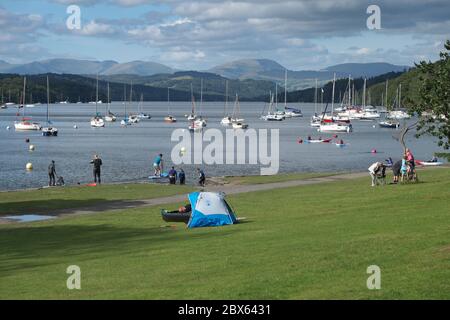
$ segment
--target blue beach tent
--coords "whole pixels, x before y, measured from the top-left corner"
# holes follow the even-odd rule
[[[192,207],[192,211],[191,216],[187,225],[188,228],[218,226],[234,224],[237,220],[233,211],[224,198],[224,193],[208,192],[193,192],[188,195],[188,197]]]

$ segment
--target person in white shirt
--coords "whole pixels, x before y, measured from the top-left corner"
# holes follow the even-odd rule
[[[372,187],[373,187],[378,184],[377,175],[378,170],[379,170],[382,165],[382,163],[380,162],[376,162],[372,164],[368,169],[370,175],[372,180]]]

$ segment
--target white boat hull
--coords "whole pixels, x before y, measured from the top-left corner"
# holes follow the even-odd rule
[[[41,130],[42,127],[37,123],[27,122],[18,122],[16,123],[15,124],[15,130],[25,131],[29,130],[33,130],[37,131]]]

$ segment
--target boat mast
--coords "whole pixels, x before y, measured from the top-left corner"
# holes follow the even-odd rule
[[[331,115],[333,118],[334,108],[335,92],[335,87],[336,73],[334,73],[333,83],[332,92],[332,102],[331,111]]]
[[[49,79],[47,74],[47,80],[46,78],[47,82],[47,113],[46,115],[47,119],[47,123],[49,123]]]
[[[227,116],[228,104],[228,80],[226,80],[226,84],[225,97],[224,114],[224,117]]]
[[[23,113],[23,117],[25,117],[25,99],[26,83],[26,77],[24,77],[24,83],[23,88],[22,101]]]
[[[400,82],[399,87],[399,97],[398,104],[398,108],[401,109],[401,94],[402,86]]]
[[[107,100],[108,98],[107,105],[107,115],[109,115],[110,111],[110,90],[109,81],[107,84]]]
[[[314,101],[315,115],[317,115],[317,98],[318,90],[317,92],[318,88],[318,82],[316,78],[315,81],[315,90]]]
[[[200,116],[202,115],[203,103],[203,78],[201,78],[201,85],[200,100]]]
[[[95,103],[96,111],[96,116],[98,116],[97,106],[98,102],[98,74],[97,72],[96,83],[96,99]]]
[[[284,109],[286,109],[287,105],[287,69],[285,69],[285,86],[284,90],[285,88],[284,93]]]
[[[351,105],[351,100],[352,96],[351,89],[351,75],[349,75],[348,84],[348,106],[350,109]]]
[[[366,105],[366,78],[364,79],[363,94],[363,102],[362,100],[363,109],[365,109]]]
[[[276,83],[276,87],[275,96],[276,94],[275,105],[277,112],[278,110],[278,83]]]
[[[170,87],[168,87],[167,94],[168,110],[168,114],[170,117]]]
[[[133,95],[132,86],[132,81],[131,79],[130,86],[130,98],[129,96],[130,110],[132,107],[132,93]]]
[[[126,91],[126,84],[124,84],[124,94],[123,98],[124,110],[125,111],[124,116],[125,119],[128,119],[127,114],[127,106]]]
[[[385,92],[385,107],[387,110],[388,106],[388,80],[389,82],[388,78],[386,81]]]

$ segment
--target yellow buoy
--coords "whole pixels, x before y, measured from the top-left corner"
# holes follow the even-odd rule
[[[35,150],[35,146],[34,145],[30,145],[29,148],[30,151],[34,151]]]
[[[32,163],[27,163],[26,165],[26,169],[30,171],[33,170],[33,166]]]

